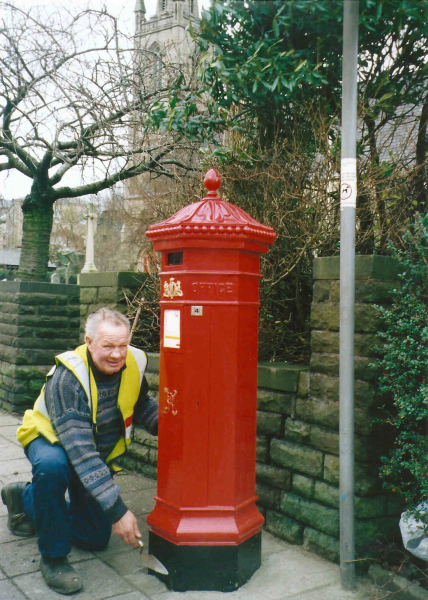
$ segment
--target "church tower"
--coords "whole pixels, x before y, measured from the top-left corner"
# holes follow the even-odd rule
[[[135,16],[135,64],[139,64],[142,75],[141,86],[147,90],[162,86],[177,75],[177,66],[187,76],[195,71],[195,44],[187,27],[197,29],[199,22],[199,0],[156,0],[156,14],[147,18],[145,0],[136,0],[134,12]],[[123,268],[135,268],[142,269],[148,244],[141,234],[136,237],[134,225],[145,221],[149,224],[152,220],[154,207],[162,205],[168,198],[174,185],[174,180],[163,177],[152,177],[150,173],[146,173],[129,180],[125,187],[126,200],[125,204],[130,223],[123,226],[121,247],[124,251],[124,257],[121,262]],[[139,133],[136,129],[131,136],[138,138]],[[143,244],[137,248],[138,243]]]

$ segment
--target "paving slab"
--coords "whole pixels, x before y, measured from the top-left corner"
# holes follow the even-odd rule
[[[356,598],[355,594],[359,594],[358,598],[362,600],[374,600],[377,598],[376,593],[373,589],[367,597],[367,590],[358,585],[355,591],[349,592],[342,590],[340,586],[334,587],[323,587],[316,590],[305,591],[304,600],[353,600]],[[287,595],[282,598],[282,600],[302,600],[302,594],[298,593],[297,595]],[[392,596],[389,600],[395,600]]]
[[[9,442],[3,438],[3,442],[0,445],[0,471],[1,469],[1,463],[12,460],[17,459],[25,459],[27,462],[22,446],[18,446]]]
[[[19,589],[17,589],[15,585],[7,580],[2,580],[4,581],[0,581],[0,600],[28,600]]]
[[[273,554],[264,559],[262,564],[263,568],[259,569],[253,576],[249,583],[244,587],[249,591],[263,590],[263,594],[270,600],[279,600],[287,595],[300,594],[304,591],[323,586],[327,586],[335,583],[337,579],[337,575],[336,570],[332,564],[325,561],[311,561],[304,570],[301,569],[302,561],[302,555],[290,549],[283,552]]]
[[[114,600],[148,600],[147,596],[140,592],[131,592],[131,593],[123,595],[117,596],[115,596]]]
[[[134,587],[145,594],[150,598],[152,598],[157,595],[169,593],[168,588],[158,579],[154,576],[148,574],[147,570],[141,569],[137,572],[129,575],[125,575],[125,579]]]
[[[267,532],[263,532],[262,537],[262,555],[263,559],[266,558],[272,554],[278,553],[284,551],[284,542],[278,538]]]
[[[12,541],[3,545],[0,554],[0,566],[2,570],[8,577],[12,578],[18,575],[36,572],[39,568],[40,555],[37,546],[37,542],[35,538],[27,539],[14,536],[16,541]]]
[[[129,552],[119,552],[102,557],[103,561],[110,566],[117,572],[124,576],[136,574],[143,571],[143,567],[138,549],[133,549]]]
[[[110,566],[117,572],[121,574],[134,587],[148,595],[150,597],[155,594],[165,593],[168,592],[167,586],[154,576],[148,574],[147,568],[142,565],[141,559],[138,550],[131,549],[131,552],[123,552],[121,551],[104,555],[102,558],[104,562]]]
[[[22,475],[23,478],[22,481],[28,481],[28,474],[31,473],[31,466],[27,458],[24,455],[23,457],[17,458],[7,461],[0,461],[0,474],[3,476],[15,475],[17,476]]]
[[[84,589],[75,597],[79,600],[103,600],[120,597],[127,593],[134,591],[131,585],[122,577],[98,559],[93,559],[75,564],[76,571],[78,571],[82,578],[84,583]],[[64,597],[48,588],[39,570],[37,573],[24,575],[13,579],[13,581],[24,594],[31,600],[58,600]]]
[[[0,432],[3,427],[10,425],[16,425],[17,428],[20,423],[21,423],[22,417],[18,415],[14,415],[3,411],[2,413],[0,427]]]
[[[18,446],[22,447],[20,443],[18,441],[16,437],[16,434],[18,426],[20,422],[18,421],[16,424],[14,423],[3,426],[0,427],[0,438],[4,438],[6,440],[13,443]]]
[[[69,562],[73,564],[87,560],[97,558],[93,552],[72,546],[71,552],[68,556]]]
[[[157,483],[153,480],[142,476],[138,474],[127,471],[123,471],[118,473],[115,477],[115,481],[122,491],[128,493],[138,491],[152,489],[155,494],[157,487]]]
[[[148,514],[153,510],[154,502],[154,497],[156,493],[156,488],[151,488],[139,491],[138,490],[132,491],[127,491],[121,484],[121,495],[126,498],[126,503],[128,507],[137,517]]]

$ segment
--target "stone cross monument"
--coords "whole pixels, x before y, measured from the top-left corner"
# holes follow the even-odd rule
[[[99,272],[94,263],[94,225],[95,215],[93,211],[93,206],[91,202],[89,205],[87,217],[87,227],[86,248],[86,252],[85,263],[82,269],[81,273]]]

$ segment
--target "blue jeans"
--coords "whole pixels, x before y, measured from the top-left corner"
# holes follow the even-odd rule
[[[112,528],[100,506],[85,489],[68,461],[65,451],[61,446],[48,442],[44,437],[38,437],[25,448],[25,452],[32,465],[32,483],[27,486],[23,493],[24,512],[33,522],[36,528],[40,553],[45,556],[54,558],[65,557],[70,553],[71,544],[89,550],[101,550],[106,548],[110,539]],[[68,488],[70,502],[64,498]]]

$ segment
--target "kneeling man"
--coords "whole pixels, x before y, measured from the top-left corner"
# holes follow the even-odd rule
[[[83,588],[81,578],[67,560],[72,544],[88,550],[103,550],[108,544],[112,529],[126,544],[137,547],[140,535],[136,518],[121,499],[120,490],[111,477],[116,469],[114,460],[124,453],[129,442],[133,423],[144,425],[149,434],[157,435],[158,417],[158,406],[156,401],[148,396],[148,385],[144,376],[147,360],[144,352],[129,345],[130,328],[128,319],[117,311],[102,308],[88,317],[85,332],[86,343],[74,350],[59,355],[32,410],[26,411],[17,435],[32,466],[32,483],[11,483],[2,489],[1,497],[8,510],[8,525],[13,534],[28,537],[37,535],[41,556],[40,567],[46,583],[57,592],[64,594],[76,593]],[[68,490],[69,501],[64,497]]]

